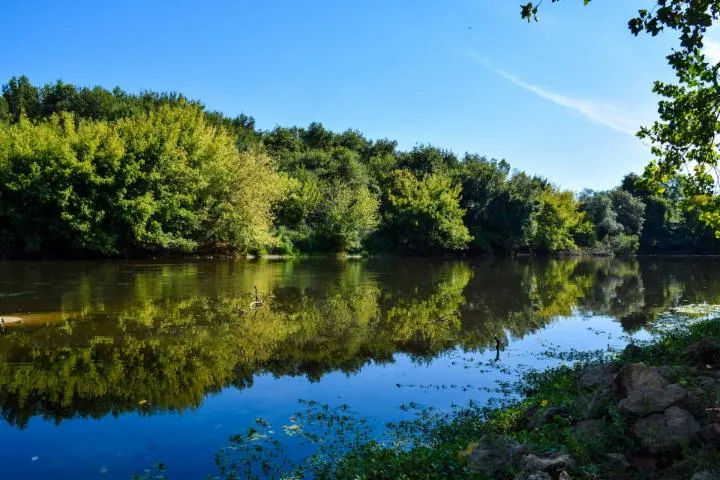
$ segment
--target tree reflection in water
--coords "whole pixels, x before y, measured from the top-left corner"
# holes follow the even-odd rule
[[[503,345],[543,328],[556,318],[591,313],[615,316],[627,330],[640,329],[659,312],[679,303],[717,303],[720,292],[716,261],[584,259],[496,260],[481,261],[379,260],[358,262],[310,261],[267,263],[206,263],[148,264],[124,263],[94,264],[13,263],[0,266],[0,315],[21,311],[28,321],[22,327],[8,328],[0,338],[0,412],[6,421],[22,428],[35,415],[59,421],[74,417],[99,417],[133,411],[145,414],[198,407],[206,395],[230,386],[248,388],[257,374],[302,375],[314,381],[331,371],[356,372],[369,362],[392,362],[395,353],[404,352],[417,362],[428,361],[452,349],[476,350],[495,349],[499,360]],[[262,308],[251,309],[256,287],[264,303]]]

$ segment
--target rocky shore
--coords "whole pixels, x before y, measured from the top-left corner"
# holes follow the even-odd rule
[[[466,458],[470,475],[493,479],[541,480],[580,478],[629,479],[640,478],[669,480],[680,479],[703,480],[720,479],[720,337],[716,336],[718,321],[711,321],[684,336],[671,336],[643,348],[631,344],[614,362],[593,365],[550,375],[519,406],[490,415],[485,434],[468,448]]]

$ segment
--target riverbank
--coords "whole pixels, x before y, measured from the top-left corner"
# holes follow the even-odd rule
[[[632,344],[611,361],[579,364],[530,375],[520,385],[524,398],[497,409],[474,407],[463,409],[448,417],[422,416],[404,427],[415,432],[411,445],[386,446],[371,442],[355,448],[334,464],[322,469],[327,478],[462,478],[536,480],[581,478],[596,479],[682,479],[707,480],[720,478],[720,321],[720,317],[664,334],[648,345]]]

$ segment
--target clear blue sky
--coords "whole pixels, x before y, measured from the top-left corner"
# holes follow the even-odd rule
[[[371,138],[393,138],[405,149],[419,143],[439,145],[459,153],[467,151],[508,160],[513,167],[545,176],[570,189],[613,187],[628,171],[640,171],[649,158],[648,148],[630,134],[641,124],[654,119],[657,101],[650,91],[653,80],[670,76],[665,60],[671,38],[634,38],[625,25],[635,10],[655,2],[648,0],[597,0],[584,9],[580,0],[567,0],[543,9],[540,24],[526,24],[519,19],[519,0],[435,0],[153,1],[83,1],[63,2],[4,0],[0,6],[0,78],[4,82],[13,75],[27,74],[34,84],[61,80],[82,85],[119,86],[133,92],[144,90],[177,91],[201,100],[211,109],[234,115],[244,112],[255,117],[259,128],[308,124],[317,120],[332,130],[358,129]]]

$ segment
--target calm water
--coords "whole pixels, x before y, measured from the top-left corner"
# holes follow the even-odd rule
[[[444,409],[473,400],[484,402],[495,395],[498,383],[526,368],[546,366],[558,362],[544,352],[571,349],[586,350],[622,346],[629,334],[641,336],[656,315],[676,305],[720,301],[720,259],[673,258],[624,261],[607,259],[447,261],[403,260],[340,261],[152,263],[0,263],[0,315],[23,316],[25,325],[8,328],[0,337],[0,473],[3,479],[128,478],[159,460],[168,465],[171,478],[199,478],[214,472],[213,456],[233,434],[245,430],[257,416],[280,426],[298,409],[298,398],[337,405],[345,402],[379,426],[404,415],[401,405],[413,402]],[[265,305],[251,312],[255,285]],[[496,363],[495,336],[508,344]]]

